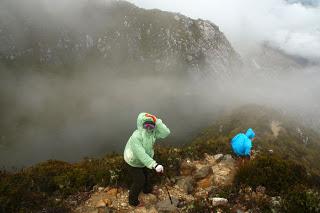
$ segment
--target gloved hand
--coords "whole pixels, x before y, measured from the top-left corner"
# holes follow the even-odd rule
[[[158,164],[155,164],[157,165],[153,168],[155,169],[157,173],[163,173],[164,171],[164,167],[162,165]]]
[[[156,116],[146,113],[146,115],[144,116],[152,118],[152,119],[155,124],[157,119]]]

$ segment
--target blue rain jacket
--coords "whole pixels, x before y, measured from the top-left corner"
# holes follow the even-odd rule
[[[251,141],[255,136],[255,135],[254,131],[250,128],[249,128],[246,133],[247,134],[240,133],[235,136],[231,141],[231,145],[234,152],[237,156],[250,156],[252,145],[252,141]]]

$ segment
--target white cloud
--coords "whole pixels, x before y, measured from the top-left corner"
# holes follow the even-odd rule
[[[238,51],[243,54],[247,53],[259,44],[266,41],[286,52],[286,53],[308,58],[313,61],[320,60],[320,35],[320,6],[314,7],[307,7],[299,3],[290,4],[283,0],[244,0],[240,1],[236,0],[177,0],[173,1],[169,0],[129,0],[138,6],[149,9],[154,8],[181,13],[194,18],[208,19],[218,25]]]

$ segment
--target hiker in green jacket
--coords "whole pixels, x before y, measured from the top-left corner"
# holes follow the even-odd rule
[[[129,172],[133,182],[130,188],[129,195],[129,204],[133,206],[138,206],[140,203],[138,197],[141,191],[145,193],[152,193],[152,187],[149,182],[148,175],[149,169],[154,169],[158,173],[163,173],[164,169],[162,165],[158,164],[153,158],[154,154],[154,150],[153,147],[156,139],[162,138],[166,138],[170,133],[170,131],[162,121],[162,120],[153,115],[146,113],[140,113],[137,119],[137,128],[129,139],[126,145],[124,152],[124,159],[129,165]]]

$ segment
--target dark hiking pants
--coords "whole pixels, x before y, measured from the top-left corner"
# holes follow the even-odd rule
[[[130,166],[129,167],[129,174],[132,180],[132,183],[129,192],[129,204],[135,206],[139,205],[139,201],[138,198],[141,191],[142,191],[147,194],[147,193],[151,193],[152,189],[152,187],[149,178],[149,169],[145,167],[143,168],[138,168]]]

